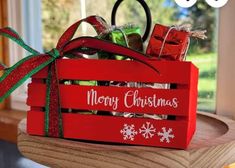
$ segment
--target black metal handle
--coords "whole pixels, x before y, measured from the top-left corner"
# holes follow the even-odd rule
[[[147,39],[150,32],[152,21],[151,13],[149,8],[147,4],[144,0],[137,0],[141,5],[144,9],[146,16],[146,27],[145,32],[142,38],[143,42],[147,40],[145,39]],[[111,23],[112,25],[116,25],[116,13],[119,6],[123,1],[124,0],[117,0],[112,10],[111,19]]]

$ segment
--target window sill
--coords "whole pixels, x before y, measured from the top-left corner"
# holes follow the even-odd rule
[[[15,110],[0,110],[0,139],[3,140],[14,143],[17,143],[18,125],[19,122],[24,118],[26,118],[26,112],[19,111]]]

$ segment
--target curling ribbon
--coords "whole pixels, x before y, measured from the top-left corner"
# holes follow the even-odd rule
[[[63,137],[62,112],[61,114],[60,101],[59,86],[57,74],[56,64],[56,60],[65,57],[69,57],[75,54],[75,56],[81,56],[81,51],[85,49],[102,50],[109,48],[109,51],[114,53],[118,51],[123,55],[134,60],[141,62],[158,72],[156,68],[155,68],[147,62],[150,59],[140,53],[139,53],[122,46],[114,44],[92,37],[81,37],[72,39],[78,27],[82,22],[86,22],[90,24],[94,27],[98,34],[104,31],[107,29],[107,25],[104,20],[100,17],[96,16],[90,16],[75,23],[66,30],[60,38],[58,42],[56,47],[50,51],[45,53],[40,53],[28,46],[14,30],[8,27],[0,29],[0,35],[8,38],[12,40],[32,54],[24,58],[11,67],[8,68],[2,64],[0,64],[0,71],[4,70],[3,74],[0,78],[0,102],[4,100],[7,97],[18,87],[33,75],[42,69],[47,66],[49,67],[47,81],[46,80],[47,89],[46,98],[45,117],[45,121],[44,126],[45,136],[56,137]]]

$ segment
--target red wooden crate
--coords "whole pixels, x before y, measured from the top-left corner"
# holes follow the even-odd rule
[[[191,62],[165,61],[149,61],[150,64],[157,68],[160,72],[160,75],[144,64],[134,61],[102,60],[94,60],[80,59],[76,60],[68,59],[57,60],[58,79],[75,80],[119,81],[124,81],[160,83],[166,83],[177,84],[177,89],[171,89],[135,88],[126,87],[104,86],[96,86],[60,85],[61,107],[65,108],[91,110],[114,111],[123,112],[175,115],[176,120],[158,120],[143,118],[127,118],[123,117],[95,115],[72,113],[63,113],[63,120],[64,138],[120,143],[153,146],[179,148],[185,149],[188,145],[195,131],[196,119],[197,93],[198,70]],[[27,104],[32,107],[27,116],[27,130],[30,135],[44,135],[44,113],[41,107],[45,107],[46,93],[46,84],[42,82],[47,76],[47,67],[32,77],[32,82],[28,87],[28,95]],[[112,104],[104,105],[101,101],[97,103],[92,103],[95,93],[97,97],[106,96],[112,97],[114,100],[118,100],[117,107]],[[142,107],[138,106],[137,100],[148,99],[150,103]],[[173,102],[174,106],[168,105]],[[152,101],[156,101],[155,105]]]

